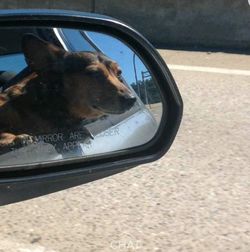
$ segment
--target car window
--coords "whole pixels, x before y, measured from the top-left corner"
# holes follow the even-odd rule
[[[123,70],[123,76],[128,84],[131,85],[139,80],[142,80],[142,72],[146,72],[147,70],[142,62],[136,54],[127,46],[119,40],[114,38],[113,36],[109,36],[109,35],[98,32],[87,31],[85,32],[104,54],[113,59],[120,65]],[[115,47],[118,50],[114,50]],[[133,73],[135,74],[130,74]]]
[[[128,48],[117,40],[118,44],[113,43],[112,51],[118,52],[112,55],[108,50],[95,43],[82,31],[65,28],[39,28],[30,33],[19,31],[19,39],[12,41],[11,47],[4,43],[0,44],[5,50],[0,56],[0,71],[13,72],[15,77],[3,82],[2,89],[7,91],[2,96],[15,95],[15,109],[20,112],[18,116],[19,121],[12,123],[12,117],[5,122],[6,116],[2,113],[1,126],[4,132],[7,127],[14,127],[23,133],[20,137],[21,147],[16,144],[15,140],[11,140],[11,146],[6,142],[2,151],[3,155],[10,151],[17,159],[8,155],[5,163],[12,162],[36,162],[35,160],[59,159],[77,157],[85,155],[93,155],[103,152],[110,152],[125,149],[148,142],[156,132],[158,126],[154,117],[133,90],[129,90],[128,86],[133,84],[136,77],[129,79],[135,73],[130,61],[135,59],[135,64],[139,64],[138,72],[147,70],[141,66],[133,51]],[[11,86],[21,82],[25,76],[24,88],[18,92],[19,88],[7,89]],[[28,149],[24,148],[25,155],[18,151],[26,146],[26,141],[36,146],[30,146],[29,159],[26,155]],[[97,64],[101,65],[109,75],[103,74],[98,77],[98,73],[102,73],[102,68],[95,70]],[[101,51],[107,55],[110,59],[98,53],[92,53],[88,51]],[[19,157],[25,156],[27,159],[19,161]],[[44,127],[44,121],[48,122],[49,127]],[[124,52],[123,60],[118,56]],[[53,148],[48,148],[47,144],[51,144]],[[19,153],[12,152],[13,148]],[[29,135],[25,134],[29,128]],[[78,52],[73,55],[69,52]],[[7,100],[8,106],[12,106]],[[25,60],[24,55],[27,59],[27,65]],[[30,88],[26,89],[27,84]],[[43,158],[40,152],[44,154]]]
[[[92,31],[86,31],[85,33],[100,50],[109,57],[116,61],[121,67],[122,71],[122,75],[128,85],[130,85],[140,99],[145,105],[149,105],[148,108],[153,112],[151,104],[160,103],[161,99],[159,91],[155,84],[155,80],[153,76],[149,71],[147,67],[141,60],[137,54],[127,45],[123,42],[110,35],[98,32]],[[116,48],[116,50],[113,49]]]
[[[89,35],[85,31],[81,31],[72,29],[62,28],[64,29],[58,29],[59,39],[63,39],[65,45],[69,51],[101,51],[112,59],[112,55],[107,52],[104,48],[99,47],[99,44],[92,41],[92,37],[88,36]],[[96,120],[92,123],[87,122],[88,127],[93,134],[97,134],[115,125],[116,125],[124,119],[140,110],[140,107],[144,104],[137,100],[133,107],[127,112],[120,115],[109,115],[104,118],[101,123],[96,123]],[[126,75],[129,76],[131,75],[130,69],[127,69],[124,73],[126,72]],[[125,85],[128,85],[125,74],[122,74],[126,81]],[[117,61],[117,56],[113,59]],[[124,55],[125,60],[127,55]],[[125,67],[126,65],[121,61]],[[121,42],[120,46],[121,48],[122,44]]]
[[[66,29],[58,29],[59,33],[66,45],[70,51],[96,51],[94,47],[87,41],[84,39],[80,32],[80,31],[73,29],[68,29],[64,28]]]
[[[19,54],[12,54],[8,55],[8,54],[0,56],[0,71],[8,71],[17,73],[19,72],[26,67],[26,64],[25,59],[22,53],[17,53]]]

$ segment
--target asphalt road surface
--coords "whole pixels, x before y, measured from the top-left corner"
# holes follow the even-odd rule
[[[97,251],[148,251],[152,252],[193,251],[201,252],[228,251],[250,252],[250,74],[250,56],[233,54],[159,50],[168,64],[179,86],[185,105],[183,121],[178,135],[169,153],[159,161],[138,167],[118,175],[57,193],[24,202],[0,207],[0,252],[14,252],[47,252],[57,251],[74,252]]]

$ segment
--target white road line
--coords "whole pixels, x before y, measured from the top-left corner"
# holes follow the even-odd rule
[[[250,71],[246,70],[232,69],[221,68],[205,67],[195,66],[181,65],[177,65],[169,64],[168,67],[172,70],[176,70],[191,71],[200,72],[215,73],[224,74],[235,75],[239,75],[250,76]]]

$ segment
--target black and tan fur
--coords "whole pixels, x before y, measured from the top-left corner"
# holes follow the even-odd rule
[[[131,108],[134,104],[135,100],[130,91],[122,82],[121,75],[121,71],[117,63],[100,53],[88,52],[82,52],[72,53],[64,50],[40,39],[30,34],[28,34],[23,37],[22,48],[28,65],[32,73],[0,94],[0,153],[4,153],[14,147],[17,148],[30,143],[40,135],[78,130],[83,130],[81,123],[83,119],[89,119],[98,118],[106,114],[120,114]],[[88,133],[86,130],[86,138]]]

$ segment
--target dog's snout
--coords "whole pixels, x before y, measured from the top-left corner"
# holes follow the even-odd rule
[[[136,101],[136,97],[131,94],[125,94],[121,96],[120,97],[121,102],[130,107],[133,106]]]

